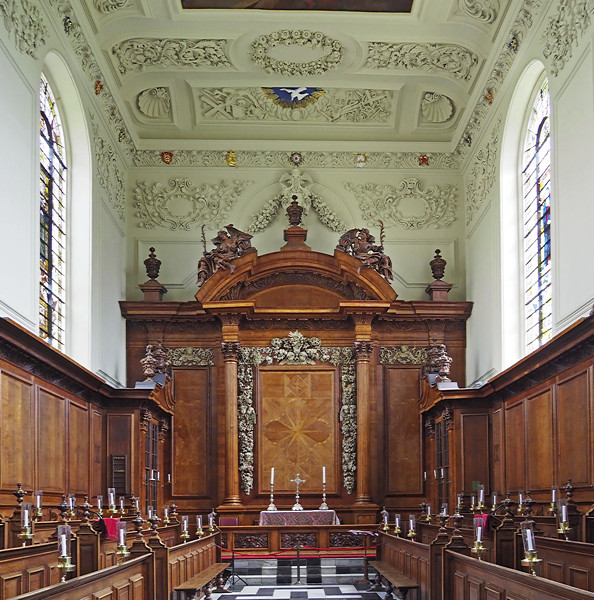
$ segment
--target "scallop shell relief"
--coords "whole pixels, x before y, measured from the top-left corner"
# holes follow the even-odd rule
[[[426,92],[421,102],[421,113],[424,121],[434,123],[442,123],[448,121],[453,115],[454,109],[452,100],[448,97],[441,94],[430,92]]]
[[[171,102],[169,93],[167,88],[158,87],[145,90],[138,95],[138,108],[143,114],[149,117],[158,118],[166,116],[169,114]]]

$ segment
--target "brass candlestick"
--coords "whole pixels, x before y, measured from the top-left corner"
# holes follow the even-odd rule
[[[61,577],[60,581],[65,583],[66,579],[67,573],[72,572],[76,570],[76,565],[72,564],[71,560],[72,560],[70,556],[59,556],[57,565],[61,572]]]
[[[525,551],[525,558],[520,561],[523,566],[528,566],[532,575],[535,576],[537,575],[535,568],[535,564],[542,562],[542,559],[538,558],[537,552],[534,550],[530,551]]]
[[[400,513],[395,515],[395,520],[394,533],[397,537],[401,533],[401,529],[400,524],[401,517]]]
[[[568,533],[570,531],[571,527],[570,527],[568,522],[566,521],[560,521],[559,524],[557,531],[559,534],[563,535],[566,540],[569,540]]]
[[[59,554],[57,565],[61,572],[61,582],[65,582],[66,580],[67,573],[72,572],[76,570],[76,565],[72,564],[71,553],[71,529],[69,525],[59,525],[57,528],[57,534]]]
[[[271,483],[270,503],[267,509],[267,511],[277,511],[277,508],[274,503],[273,498],[274,498],[273,493],[274,484],[271,481]]]
[[[180,537],[185,544],[190,537],[190,535],[188,531],[188,516],[182,516],[181,519],[182,533],[181,531]]]
[[[482,556],[486,550],[481,540],[475,540],[473,547],[471,549],[471,553],[475,554],[478,559],[478,560],[482,560]]]
[[[28,540],[30,540],[34,538],[34,533],[33,535],[31,526],[22,526],[20,532],[17,537],[22,540],[23,540],[22,546],[26,546],[27,539]]]
[[[204,531],[202,527],[202,515],[197,515],[196,518],[197,529],[196,530],[196,536],[199,538],[203,536],[204,535]]]

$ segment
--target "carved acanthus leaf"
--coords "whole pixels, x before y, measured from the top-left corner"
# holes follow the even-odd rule
[[[380,347],[380,364],[388,365],[399,364],[405,364],[424,365],[427,358],[426,347],[419,347],[404,345],[400,346],[388,347]]]
[[[19,51],[32,57],[37,59],[39,48],[45,44],[46,38],[48,32],[39,10],[30,0],[0,0],[0,15],[3,19],[4,25],[7,31],[14,33],[15,43],[16,47]]]
[[[92,119],[94,148],[95,146],[96,169],[97,176],[100,188],[105,194],[107,200],[116,212],[120,220],[125,222],[126,218],[126,199],[124,177],[118,163],[115,152],[110,144],[104,140],[99,131],[99,128],[93,119]]]
[[[117,10],[122,8],[128,4],[129,0],[94,0],[94,5],[96,9],[100,12],[105,13],[109,13]]]
[[[349,347],[322,347],[320,338],[306,338],[300,332],[294,331],[286,338],[273,338],[270,347],[255,347],[241,348],[238,364],[238,414],[240,487],[246,493],[251,493],[254,481],[254,428],[256,421],[256,413],[254,407],[254,377],[257,366],[263,364],[315,364],[315,361],[326,362],[340,368],[341,392],[339,418],[342,436],[342,463],[343,485],[349,494],[353,492],[355,485],[357,425],[356,418],[356,377],[354,349]]]
[[[214,354],[212,348],[192,347],[181,347],[177,348],[169,348],[167,354],[167,359],[172,367],[185,366],[214,366]]]
[[[556,14],[550,18],[542,36],[545,46],[543,53],[545,57],[551,59],[551,71],[556,77],[571,57],[574,49],[591,24],[591,16],[594,12],[594,2],[590,0],[560,0]]]
[[[287,208],[295,198],[304,211],[302,215],[306,216],[311,207],[316,213],[321,223],[327,228],[335,232],[341,232],[345,230],[346,226],[317,194],[311,188],[314,182],[310,175],[304,172],[297,166],[292,171],[284,173],[279,180],[281,191],[278,195],[267,201],[260,211],[253,216],[250,224],[247,229],[251,234],[263,231],[272,223],[281,208]]]
[[[368,45],[368,54],[365,67],[372,69],[392,69],[413,70],[435,72],[446,72],[455,78],[470,81],[473,77],[479,62],[479,56],[463,46],[452,44],[439,44],[371,42]]]
[[[228,166],[226,160],[226,151],[206,150],[175,150],[171,164],[176,166],[197,168],[224,167]],[[419,154],[412,152],[373,152],[367,154],[366,168],[381,169],[395,169],[399,168],[414,169],[424,168],[419,166]],[[339,168],[350,169],[357,166],[356,155],[351,152],[314,152],[304,153],[300,168]],[[286,168],[288,151],[286,153],[275,151],[236,151],[236,157],[239,164],[244,167],[272,168],[270,169]],[[432,167],[438,169],[458,168],[459,158],[453,153],[426,153]],[[141,150],[136,152],[134,162],[136,166],[164,167],[160,151]]]
[[[197,68],[208,67],[230,67],[231,65],[225,53],[226,40],[157,39],[153,38],[136,38],[123,41],[113,47],[112,52],[119,62],[119,70],[122,75],[132,72],[142,71],[149,67],[157,69],[167,69],[173,67]]]
[[[498,133],[500,122],[496,125],[491,134],[491,138],[476,154],[473,165],[469,170],[466,179],[466,221],[467,225],[471,223],[475,215],[484,203],[489,194],[494,192],[495,179],[498,156]]]
[[[134,193],[136,214],[139,221],[137,226],[149,229],[157,227],[165,227],[172,230],[183,229],[189,230],[201,223],[207,223],[218,226],[227,219],[228,214],[251,181],[229,180],[222,180],[217,184],[203,184],[197,187],[191,180],[180,178],[174,178],[168,181],[168,187],[163,186],[160,182],[149,184],[138,180]],[[184,210],[180,209],[180,205],[184,205]]]
[[[266,35],[259,36],[252,44],[251,53],[252,60],[268,73],[273,73],[292,76],[297,75],[305,76],[321,74],[336,67],[342,59],[343,53],[343,48],[340,42],[330,38],[320,32],[315,32],[304,30],[289,30],[285,29]],[[319,56],[315,59],[307,62],[295,62],[278,60],[269,55],[270,49],[279,45],[284,46],[300,45],[308,48]]]
[[[309,121],[335,123],[389,123],[392,115],[393,94],[392,90],[326,89],[324,94],[315,102],[299,108],[287,108],[271,102],[261,88],[204,88],[199,91],[198,96],[203,121],[259,121],[263,119],[280,121],[299,122]]]
[[[388,185],[369,183],[362,185],[346,183],[345,188],[356,196],[362,213],[370,224],[389,223],[402,226],[406,229],[443,228],[451,226],[456,217],[456,204],[457,188],[449,184],[443,186],[433,185],[424,188],[419,180],[414,177],[401,182],[398,188]],[[407,214],[404,205],[410,206],[411,200],[420,206],[413,214]]]
[[[470,16],[484,23],[491,23],[496,20],[499,9],[499,0],[460,0],[460,12]]]

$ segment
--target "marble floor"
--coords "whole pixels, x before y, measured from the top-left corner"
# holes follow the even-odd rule
[[[278,585],[274,586],[258,585],[245,585],[237,583],[230,588],[230,593],[220,594],[212,593],[212,599],[231,600],[256,600],[260,598],[268,598],[278,600],[383,600],[385,593],[381,592],[371,592],[367,591],[369,584],[364,583],[358,584],[322,585]]]

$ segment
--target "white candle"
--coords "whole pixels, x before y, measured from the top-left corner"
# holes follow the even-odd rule
[[[327,467],[323,466],[322,480],[323,484],[326,484],[326,468]]]
[[[61,534],[60,539],[61,552],[61,556],[67,556],[67,547],[66,534]]]
[[[482,526],[478,526],[476,532],[476,540],[477,542],[481,542],[482,540]]]
[[[274,483],[274,467],[272,467],[271,469],[271,473],[270,482],[272,486]]]
[[[29,521],[29,513],[28,509],[24,509],[23,512],[23,523],[24,527],[28,527]]]
[[[471,497],[471,506],[474,507],[475,505],[475,497],[473,494]]]
[[[165,507],[164,510],[164,518],[167,519],[168,519],[169,509],[170,508]]]
[[[125,507],[124,504],[124,497],[120,497],[119,501],[120,503],[120,508],[123,512]]]
[[[213,526],[213,515],[211,514],[207,515],[209,516],[209,527],[212,528]]]
[[[481,487],[479,490],[479,503],[484,503],[484,488]]]
[[[115,492],[113,491],[109,491],[108,494],[109,505],[111,506],[115,505]]]
[[[97,499],[97,507],[100,511],[102,507],[102,496],[98,496]]]
[[[37,495],[36,496],[36,508],[41,508],[41,495],[39,494]]]
[[[431,505],[429,504],[427,504],[426,509],[427,513],[426,513],[429,517],[431,514]]]
[[[562,505],[562,521],[563,523],[567,523],[568,522],[567,515],[567,505],[563,504],[565,505]]]
[[[425,470],[423,474],[423,479],[426,480],[427,478],[427,473]]]
[[[556,491],[557,491],[555,487],[553,487],[552,490],[552,503],[555,503],[556,501]]]
[[[198,528],[201,529],[202,527],[202,515],[198,515]]]
[[[126,545],[125,540],[125,532],[123,527],[122,526],[119,530],[120,538],[120,542],[119,542],[122,547]]]
[[[383,518],[384,524],[388,525],[388,513],[384,513]]]
[[[526,529],[526,539],[527,551],[531,552],[535,550],[534,534],[532,530],[530,529]]]
[[[188,518],[189,517],[186,516],[182,517],[182,528],[184,532],[187,532],[188,526]]]
[[[437,471],[438,470],[434,469],[434,479],[437,479]]]
[[[410,531],[414,531],[415,527],[415,522],[414,518],[409,518],[409,529]]]
[[[395,516],[395,527],[400,527],[400,516],[401,515],[397,514]]]
[[[170,483],[171,483],[171,475],[169,472],[167,482]]]
[[[443,480],[444,476],[444,468],[441,468],[440,471],[440,476]]]
[[[523,506],[523,493],[521,492],[519,492],[519,505]]]

